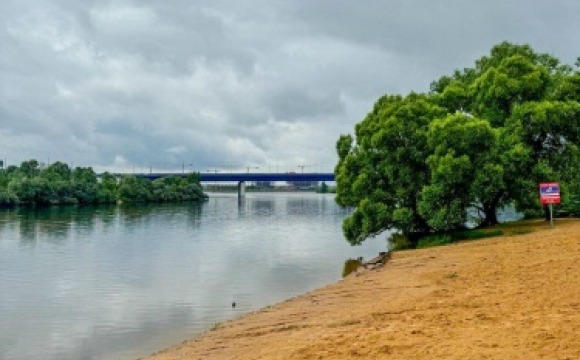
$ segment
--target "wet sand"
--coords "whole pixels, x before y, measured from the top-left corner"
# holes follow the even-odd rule
[[[145,359],[149,360],[214,359],[436,359],[569,359],[580,359],[580,220],[562,220],[552,229],[546,226],[534,233],[457,243],[447,246],[394,253],[388,264],[381,268],[352,275],[339,282],[222,324],[195,339],[162,351]]]

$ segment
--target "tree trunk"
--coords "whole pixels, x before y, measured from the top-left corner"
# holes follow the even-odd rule
[[[480,226],[485,227],[497,225],[499,222],[497,216],[497,207],[502,196],[503,196],[503,192],[498,194],[488,203],[483,203],[483,209],[485,216],[484,220]]]
[[[498,224],[499,222],[497,218],[496,207],[497,206],[484,206],[484,210],[485,218],[481,225],[483,227],[493,226]]]

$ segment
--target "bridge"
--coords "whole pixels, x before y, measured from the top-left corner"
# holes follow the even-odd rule
[[[219,173],[200,173],[200,178],[201,182],[238,182],[238,195],[242,198],[245,194],[245,182],[251,181],[254,182],[273,182],[277,181],[296,182],[329,181],[335,181],[334,173],[248,173]],[[149,180],[154,180],[159,178],[172,176],[183,177],[190,175],[190,173],[141,173],[139,174],[134,174],[136,177],[145,178]]]

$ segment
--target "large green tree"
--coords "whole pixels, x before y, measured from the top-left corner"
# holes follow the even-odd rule
[[[481,226],[497,224],[497,207],[514,203],[522,210],[537,209],[537,182],[561,180],[564,188],[574,191],[578,176],[576,172],[580,139],[580,82],[578,73],[551,55],[537,53],[531,47],[504,42],[493,47],[490,54],[477,60],[474,66],[433,81],[429,94],[391,95],[380,98],[365,119],[355,127],[355,138],[349,135],[341,136],[337,144],[339,160],[335,170],[337,183],[337,202],[343,206],[355,207],[355,211],[344,220],[343,229],[348,241],[355,244],[388,228],[397,228],[406,233],[450,230],[464,226],[467,220],[468,209],[478,210]]]
[[[427,142],[431,153],[427,158],[430,176],[420,192],[419,212],[426,220],[430,227],[437,230],[449,230],[463,226],[467,220],[465,210],[469,207],[477,208],[487,215],[488,221],[496,221],[494,211],[489,214],[489,208],[495,206],[497,190],[505,188],[503,181],[503,168],[498,163],[498,134],[487,121],[458,113],[430,122]]]
[[[431,153],[427,141],[430,122],[434,119],[445,116],[446,112],[427,95],[411,94],[405,97],[397,96],[385,96],[378,100],[373,109],[362,122],[356,125],[356,143],[350,135],[341,136],[337,144],[339,162],[335,170],[337,185],[337,203],[342,206],[356,207],[355,211],[344,221],[343,228],[347,239],[354,244],[362,242],[369,236],[375,235],[388,228],[399,228],[406,232],[425,231],[429,229],[426,219],[418,212],[418,203],[421,192],[429,177],[429,167],[425,160]]]

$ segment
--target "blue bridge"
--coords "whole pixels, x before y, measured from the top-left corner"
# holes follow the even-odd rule
[[[203,182],[233,182],[256,181],[268,181],[272,182],[277,181],[302,182],[319,181],[334,181],[334,173],[200,173],[202,183]],[[191,173],[141,173],[134,176],[154,180],[162,177],[175,176],[183,177],[189,175]]]
[[[277,181],[296,182],[332,181],[336,180],[333,173],[200,173],[201,181],[204,182],[238,182],[238,193],[240,197],[245,195],[245,182],[273,182]],[[150,180],[154,180],[159,178],[171,176],[178,176],[182,177],[187,176],[191,173],[143,173],[139,174],[133,174],[137,177],[145,178]]]

